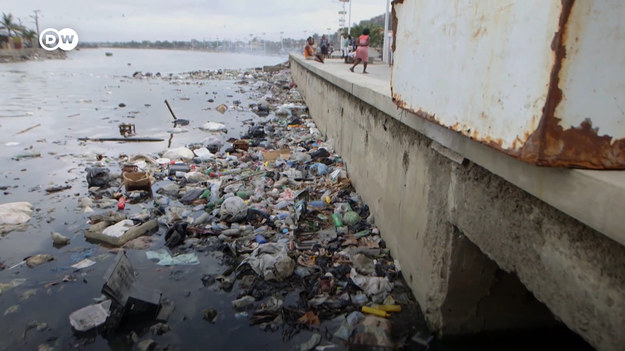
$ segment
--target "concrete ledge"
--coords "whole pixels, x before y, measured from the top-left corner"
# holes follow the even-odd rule
[[[402,274],[414,293],[430,328],[441,336],[488,332],[548,325],[552,314],[599,350],[620,350],[625,343],[625,315],[625,246],[573,217],[607,228],[618,240],[621,220],[612,211],[623,207],[616,201],[623,198],[622,173],[539,168],[516,160],[456,133],[395,108],[385,88],[390,71],[385,65],[368,66],[369,75],[348,72],[348,65],[328,61],[324,64],[291,58],[291,72],[315,122],[344,160],[352,183],[369,207],[388,247],[401,264]]]
[[[325,64],[307,61],[300,55],[291,54],[291,60],[303,66],[311,72],[397,120],[416,131],[446,147],[515,185],[541,200],[625,246],[625,216],[621,215],[625,210],[625,171],[600,171],[538,167],[525,163],[437,124],[430,122],[399,108],[393,103],[390,92],[390,69],[385,65],[369,65],[368,70],[372,73],[368,75],[350,73],[344,63],[327,60]]]

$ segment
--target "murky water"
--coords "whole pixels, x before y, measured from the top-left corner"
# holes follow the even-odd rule
[[[18,310],[0,318],[0,349],[36,349],[38,344],[58,345],[57,349],[87,344],[88,349],[128,349],[126,340],[74,335],[68,322],[68,314],[99,297],[105,271],[114,263],[114,254],[84,240],[87,216],[78,210],[77,201],[88,193],[84,169],[94,162],[95,153],[117,158],[118,154],[151,153],[201,140],[208,135],[197,128],[208,121],[224,122],[230,128],[228,136],[238,136],[243,129],[243,121],[255,118],[252,112],[231,110],[222,115],[214,109],[222,103],[232,107],[236,99],[244,106],[254,101],[254,94],[230,81],[208,81],[190,84],[185,80],[135,79],[129,77],[136,71],[163,74],[223,68],[241,68],[275,64],[285,61],[286,57],[268,57],[244,55],[142,50],[112,50],[113,56],[104,56],[105,50],[83,50],[70,53],[68,60],[17,63],[0,65],[1,96],[0,101],[0,146],[2,202],[29,201],[37,208],[26,230],[13,232],[0,239],[0,260],[8,268],[0,272],[0,283],[24,277],[25,283],[0,295],[0,314],[13,306],[20,306]],[[176,310],[168,322],[174,331],[155,338],[161,345],[169,344],[175,349],[194,349],[211,343],[214,349],[248,349],[258,341],[268,349],[288,349],[290,345],[281,343],[281,335],[268,333],[247,326],[247,320],[234,318],[230,301],[236,298],[236,289],[229,293],[204,287],[201,278],[204,274],[219,274],[224,268],[217,263],[221,252],[200,253],[200,265],[189,267],[161,267],[146,259],[144,251],[129,250],[128,255],[141,279],[150,282],[150,286],[163,292],[163,296],[176,302]],[[134,123],[138,137],[157,137],[165,140],[157,143],[80,143],[79,137],[119,137],[119,123]],[[8,269],[26,257],[38,253],[48,253],[56,256],[54,261],[32,269],[23,265]],[[163,102],[167,99],[178,118],[190,119],[187,133],[170,134],[173,119]],[[50,234],[54,230],[72,238],[71,244],[60,249],[52,247]],[[98,264],[77,273],[68,266],[89,255]],[[220,315],[214,325],[203,320],[201,310],[214,307]],[[59,184],[71,184],[70,190],[48,195],[44,189]],[[27,325],[35,321],[48,324],[44,331],[28,330]],[[41,157],[15,160],[16,155],[39,152]],[[127,205],[128,212],[139,212],[142,205]],[[240,342],[243,332],[248,341]]]
[[[174,78],[182,71],[252,67],[275,64],[285,61],[287,57],[276,57],[151,50],[116,50],[90,49],[70,53],[67,60],[0,64],[0,172],[1,202],[29,201],[35,205],[33,217],[25,230],[12,232],[0,239],[0,261],[8,268],[0,272],[0,284],[18,278],[26,279],[25,283],[0,295],[0,327],[0,350],[34,350],[41,344],[54,345],[56,349],[122,350],[132,348],[122,333],[108,339],[96,334],[74,334],[67,319],[70,313],[93,302],[100,294],[104,275],[116,258],[106,249],[84,240],[87,216],[78,209],[78,200],[88,194],[84,169],[94,163],[96,153],[115,158],[120,154],[153,153],[204,139],[208,135],[197,127],[209,121],[224,122],[229,128],[229,136],[236,137],[245,129],[244,122],[258,118],[245,108],[221,114],[214,109],[220,104],[232,106],[237,99],[243,107],[262,99],[253,86],[239,85],[232,81],[193,81]],[[128,257],[139,274],[139,280],[162,292],[163,296],[175,302],[177,307],[167,323],[173,330],[160,336],[150,335],[147,328],[133,327],[140,337],[151,337],[163,348],[166,344],[173,350],[211,349],[216,350],[291,350],[309,338],[311,332],[303,331],[284,343],[282,332],[264,332],[232,309],[231,303],[238,295],[238,281],[230,292],[204,286],[201,279],[204,274],[221,274],[225,268],[219,264],[223,253],[207,249],[199,252],[200,266],[161,267],[146,258],[144,250],[127,250]],[[543,344],[534,345],[530,334],[516,339],[463,341],[459,343],[433,344],[432,349],[447,351],[456,350],[497,350],[502,348],[519,350],[552,348]],[[119,123],[135,123],[137,137],[157,137],[165,140],[157,143],[78,142],[78,138],[119,137]],[[56,260],[31,269],[22,264],[10,269],[29,255],[49,252]],[[177,116],[189,120],[186,133],[172,134],[173,120],[164,103],[166,98]],[[551,336],[556,344],[582,348],[588,347],[567,332]],[[50,235],[54,230],[72,238],[71,244],[59,249],[52,247]],[[136,79],[131,76],[136,71],[173,75],[173,79]],[[97,263],[93,266],[77,272],[68,266],[88,256]],[[202,309],[213,308],[219,313],[214,324],[202,319]],[[44,190],[52,185],[72,185],[71,189],[52,194]],[[405,330],[426,330],[415,309],[415,322]],[[15,160],[16,156],[38,152],[42,157]],[[127,205],[127,213],[138,213],[144,205]],[[35,323],[46,323],[45,329],[28,328]],[[287,295],[286,302],[296,300],[297,296]],[[105,56],[104,51],[111,51],[114,56]]]

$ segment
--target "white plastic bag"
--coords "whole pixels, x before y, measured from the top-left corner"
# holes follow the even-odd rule
[[[25,223],[31,218],[30,215],[33,210],[33,206],[28,202],[15,202],[11,203],[0,204],[0,225],[20,225]]]
[[[227,128],[224,124],[216,122],[208,122],[198,128],[202,130],[204,131],[215,132],[227,132]]]
[[[194,152],[189,149],[184,147],[180,147],[178,148],[173,148],[168,150],[164,153],[162,157],[174,160],[180,159],[181,160],[192,160],[194,157]]]
[[[239,267],[248,264],[254,271],[254,272],[268,280],[282,280],[292,275],[295,268],[295,261],[289,257],[286,245],[275,243],[267,243],[259,246],[254,250],[250,256],[243,261]]]

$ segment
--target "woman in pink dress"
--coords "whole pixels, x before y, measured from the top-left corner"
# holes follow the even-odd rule
[[[366,70],[368,62],[369,33],[370,33],[368,28],[365,28],[362,35],[358,38],[357,42],[357,46],[356,53],[354,59],[355,61],[353,65],[350,69],[351,72],[354,72],[354,68],[362,61],[364,66],[363,71],[366,75]]]

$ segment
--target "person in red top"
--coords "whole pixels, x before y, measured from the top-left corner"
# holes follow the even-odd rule
[[[368,62],[369,33],[370,33],[368,28],[365,28],[362,35],[356,41],[357,45],[356,52],[354,59],[355,61],[353,65],[350,69],[351,72],[354,72],[354,68],[362,61],[364,66],[363,71],[364,74],[369,73],[366,70]]]

